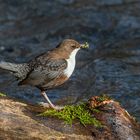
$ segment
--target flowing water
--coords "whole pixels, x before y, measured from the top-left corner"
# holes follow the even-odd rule
[[[3,60],[13,62],[24,62],[43,52],[55,47],[59,42],[65,38],[72,38],[77,40],[82,43],[86,41],[90,43],[90,48],[87,50],[81,50],[77,56],[77,63],[75,71],[69,81],[59,88],[47,92],[49,96],[54,103],[67,104],[77,103],[83,100],[86,100],[94,95],[106,94],[118,101],[133,115],[140,121],[140,1],[136,0],[103,0],[99,1],[87,0],[61,0],[57,1],[45,0],[36,1],[28,0],[0,0],[0,60]],[[43,100],[38,89],[28,86],[18,87],[16,79],[8,73],[6,71],[0,70],[0,92],[4,92],[9,96],[23,100],[27,102],[35,103]]]

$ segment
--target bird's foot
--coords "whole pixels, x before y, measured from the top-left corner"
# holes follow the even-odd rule
[[[54,105],[56,106],[50,107],[55,110],[60,110],[64,109],[64,106],[58,106]]]
[[[65,107],[63,106],[50,105],[49,103],[42,102],[39,102],[39,105],[45,108],[51,108],[55,110],[61,110]]]
[[[41,102],[40,102],[37,104],[45,108],[50,108],[50,107],[49,103]]]

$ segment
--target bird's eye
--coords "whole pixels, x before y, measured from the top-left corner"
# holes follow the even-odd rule
[[[76,48],[73,44],[71,47],[71,48],[75,49]]]

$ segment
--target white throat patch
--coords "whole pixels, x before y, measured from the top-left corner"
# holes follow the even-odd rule
[[[66,59],[67,63],[68,64],[66,69],[64,70],[64,74],[69,78],[72,74],[74,70],[76,62],[75,61],[75,57],[77,53],[80,49],[81,48],[78,48],[74,50],[73,51],[70,55],[69,59]]]

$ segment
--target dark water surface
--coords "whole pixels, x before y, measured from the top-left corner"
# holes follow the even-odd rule
[[[118,101],[132,114],[140,121],[140,0],[102,0],[98,1],[88,0],[54,0],[53,2],[50,0],[6,0],[0,0],[0,60],[4,60],[12,62],[24,62],[43,52],[52,48],[59,42],[65,38],[73,38],[81,42],[89,41],[90,47],[88,50],[79,52],[77,56],[77,65],[74,73],[68,82],[61,87],[48,92],[49,97],[56,103],[67,104],[76,103],[85,100],[94,95],[107,94]],[[29,86],[19,87],[13,76],[2,70],[0,70],[0,92],[4,92],[8,95],[28,102],[35,103],[43,100],[38,89]]]

